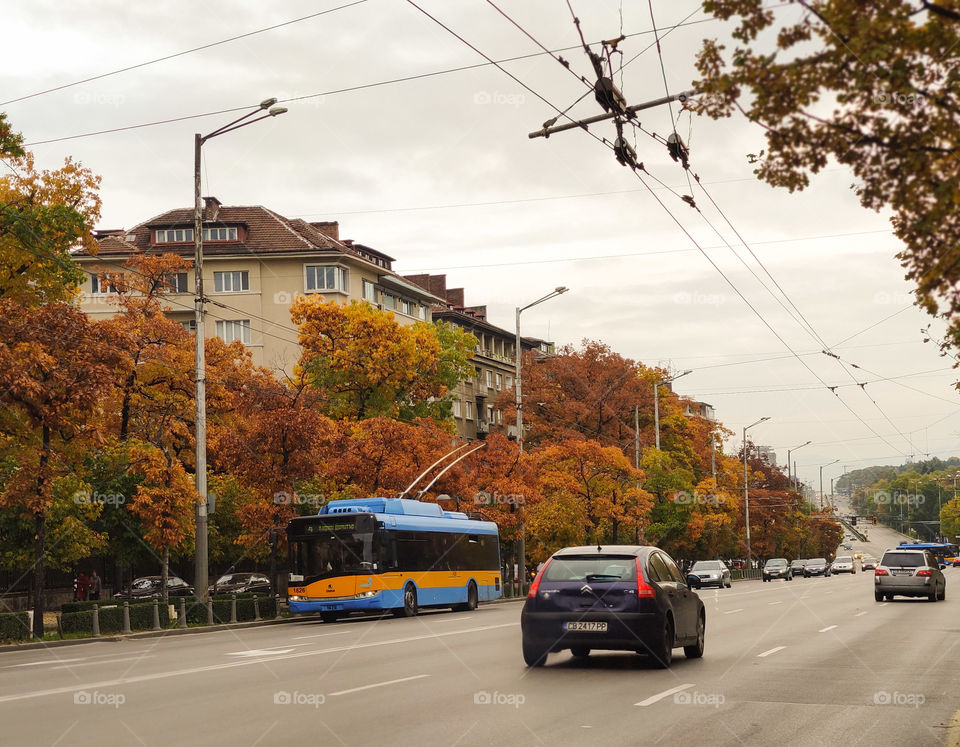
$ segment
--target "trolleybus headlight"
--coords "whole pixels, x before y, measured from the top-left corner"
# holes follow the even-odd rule
[[[375,596],[380,592],[374,591],[365,591],[367,592],[356,593],[354,599],[363,599],[370,598]]]

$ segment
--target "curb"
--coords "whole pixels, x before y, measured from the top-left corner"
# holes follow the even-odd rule
[[[125,635],[114,634],[93,638],[94,637],[18,644],[7,644],[0,646],[0,655],[9,652],[54,648],[102,642],[116,642],[174,636],[208,633],[311,621],[315,616],[299,615],[294,617],[229,624],[189,627],[185,629],[175,628],[158,631],[143,631]],[[526,597],[513,597],[481,602],[481,606],[520,602],[525,601]]]

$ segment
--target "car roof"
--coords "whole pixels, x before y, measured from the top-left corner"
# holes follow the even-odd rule
[[[590,545],[586,546],[578,546],[562,548],[554,553],[552,557],[579,555],[593,555],[597,556],[614,555],[628,555],[641,556],[659,548],[652,546],[626,545]]]

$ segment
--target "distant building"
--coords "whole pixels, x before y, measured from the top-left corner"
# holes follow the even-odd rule
[[[516,334],[487,321],[486,306],[465,306],[464,288],[446,288],[446,275],[405,275],[405,280],[418,285],[445,302],[432,307],[432,318],[450,323],[475,336],[478,342],[473,354],[474,376],[462,381],[453,394],[454,415],[459,435],[468,439],[474,439],[495,431],[516,436],[515,423],[504,419],[502,411],[494,405],[502,391],[514,389]],[[523,337],[521,343],[524,352],[535,350],[544,355],[554,353],[554,344],[535,338]]]
[[[709,420],[715,420],[715,414],[713,406],[707,403],[689,399],[681,399],[684,409],[685,416],[697,416],[705,418]]]
[[[316,294],[341,302],[363,300],[391,313],[400,324],[431,320],[431,307],[445,300],[392,272],[393,258],[368,246],[339,238],[338,222],[309,222],[285,217],[263,206],[224,206],[214,197],[205,197],[203,211],[204,294],[208,297],[205,331],[207,337],[219,336],[228,342],[239,340],[251,350],[255,364],[290,373],[300,354],[297,330],[290,319],[289,308],[296,296]],[[194,255],[194,215],[192,207],[167,211],[127,230],[97,230],[98,256],[81,253],[73,257],[87,274],[79,307],[93,318],[107,318],[115,312],[108,302],[111,288],[101,281],[101,272],[124,273],[123,264],[133,253],[175,253],[192,260]],[[191,270],[171,278],[177,291],[167,297],[170,318],[194,330],[194,275]]]
[[[777,463],[775,450],[771,446],[763,445],[755,445],[757,458],[762,460],[772,467],[776,467]]]

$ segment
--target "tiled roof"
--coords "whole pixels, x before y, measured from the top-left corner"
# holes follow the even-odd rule
[[[290,220],[262,206],[220,206],[215,221],[204,221],[204,227],[242,226],[247,229],[245,239],[234,242],[204,242],[204,255],[245,253],[270,254],[326,250],[361,256],[359,252],[342,242],[331,238],[301,219]],[[136,250],[176,252],[182,254],[193,254],[193,244],[151,244],[152,230],[160,228],[193,228],[193,209],[179,208],[158,215],[124,232],[123,237],[133,237],[131,241],[120,239],[112,233],[100,239],[100,256],[126,254]]]

